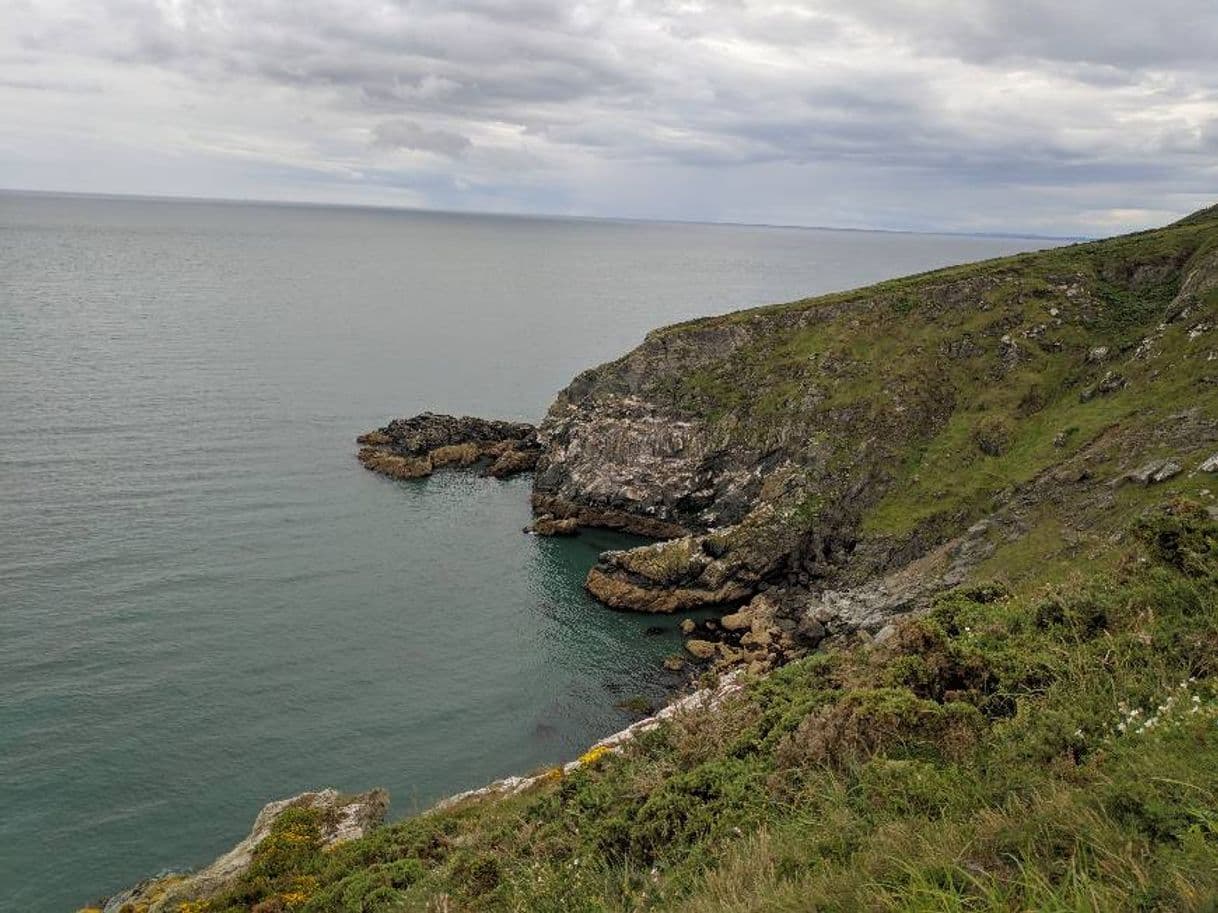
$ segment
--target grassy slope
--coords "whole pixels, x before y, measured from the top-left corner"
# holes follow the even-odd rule
[[[239,887],[226,896],[185,908],[191,913],[371,911],[1218,910],[1218,527],[1208,514],[1205,475],[1185,473],[1162,486],[1119,488],[1113,497],[1063,511],[1060,503],[1032,502],[1022,519],[1026,535],[999,548],[972,584],[950,594],[880,647],[858,642],[792,664],[758,682],[716,714],[694,713],[647,736],[630,748],[521,796],[405,820],[327,854],[316,851],[316,822],[307,811],[286,816]],[[1218,416],[1209,334],[1188,337],[1198,321],[1218,322],[1218,293],[1209,292],[1186,321],[1165,321],[1184,274],[1218,245],[1218,210],[1157,232],[945,270],[855,292],[698,322],[758,321],[774,313],[823,311],[827,317],[746,347],[723,363],[680,379],[668,396],[759,438],[793,421],[815,428],[859,408],[893,411],[933,391],[951,391],[941,417],[890,463],[891,482],[861,521],[868,536],[902,537],[950,518],[953,526],[980,516],[1052,467],[1101,449],[1096,473],[1115,473],[1123,453],[1156,454],[1156,435],[1136,435],[1187,409]],[[1107,395],[1080,397],[1112,370],[1126,377],[1127,385]],[[1020,346],[1015,366],[997,375],[1006,335]],[[847,435],[831,442],[846,457],[867,443]],[[978,434],[999,438],[997,456],[978,451]],[[944,343],[968,339],[963,357],[943,357]],[[1103,364],[1087,361],[1087,351],[1103,344],[1112,354]],[[1133,355],[1148,335],[1155,339],[1146,358]]]
[[[730,911],[817,910],[1214,910],[1218,893],[1218,525],[1195,502],[1177,501],[1138,523],[1116,570],[1016,595],[985,587],[953,593],[883,646],[860,645],[797,662],[756,683],[716,714],[694,713],[646,737],[622,756],[611,756],[523,796],[406,820],[328,854],[315,850],[316,821],[306,812],[285,819],[238,890],[191,911],[564,911],[629,910]]]
[[[1210,360],[1218,314],[1218,287],[1212,288],[1179,319],[1171,305],[1190,270],[1213,259],[1218,243],[1217,207],[1158,231],[957,267],[879,284],[865,289],[697,321],[658,331],[661,336],[732,322],[757,328],[754,340],[729,356],[678,378],[663,378],[652,392],[718,424],[727,440],[749,441],[761,452],[778,440],[809,440],[807,501],[789,516],[811,529],[819,524],[818,510],[832,504],[835,482],[869,476],[883,497],[865,508],[859,531],[864,538],[929,542],[949,539],[1045,471],[1067,462],[1115,428],[1148,429],[1187,408],[1218,416],[1218,362]],[[1205,457],[1179,450],[1179,442],[1119,439],[1099,475],[1122,472],[1122,458]],[[1086,518],[1097,534],[1110,532],[1129,518],[1130,511],[1107,511]],[[1111,373],[1125,382],[1114,391],[1093,393]],[[796,314],[807,317],[793,329],[778,318]],[[1107,356],[1089,360],[1088,353],[1102,345]],[[1032,538],[1051,544],[1047,528]],[[1210,325],[1205,333],[1189,334],[1197,325]]]

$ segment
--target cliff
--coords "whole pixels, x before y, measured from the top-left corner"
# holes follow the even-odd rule
[[[246,866],[220,887],[159,908],[166,913],[325,913],[329,911],[874,910],[1206,910],[1218,896],[1218,362],[1218,207],[1157,231],[943,270],[854,291],[657,329],[631,354],[576,377],[537,428],[431,415],[389,425],[365,437],[365,466],[403,478],[444,466],[493,466],[508,451],[535,465],[533,506],[544,528],[603,525],[659,538],[652,546],[604,554],[588,577],[588,589],[614,608],[668,612],[713,606],[721,617],[700,623],[689,654],[733,673],[620,739],[611,739],[569,764],[455,797],[438,808],[330,847],[319,829],[252,845]]]
[[[533,500],[537,512],[669,538],[668,543],[604,555],[587,582],[594,595],[616,608],[669,612],[705,606],[734,607],[763,592],[788,633],[811,616],[834,630],[884,626],[887,616],[961,581],[1017,540],[1046,559],[1100,545],[1148,499],[1142,492],[1172,474],[1153,471],[1155,462],[1195,471],[1217,441],[1218,210],[1208,209],[1163,230],[932,272],[855,291],[700,320],[655,331],[633,353],[580,375],[561,393],[542,424]]]

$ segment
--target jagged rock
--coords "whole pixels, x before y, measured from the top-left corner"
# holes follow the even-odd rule
[[[687,652],[696,659],[705,661],[715,657],[717,650],[717,645],[709,641],[697,639],[690,639],[685,642],[684,646]]]
[[[723,617],[720,622],[725,629],[729,631],[739,631],[748,629],[752,623],[752,613],[746,608]]]
[[[1150,479],[1151,483],[1161,483],[1174,477],[1183,471],[1182,466],[1173,461],[1167,461],[1154,472]]]
[[[1218,472],[1218,454],[1214,454],[1208,458],[1199,466],[1199,470],[1203,472],[1212,473]]]
[[[1166,481],[1181,473],[1182,467],[1177,463],[1170,460],[1158,459],[1145,464],[1123,475],[1116,480],[1118,484],[1126,481],[1145,486]]]
[[[669,671],[678,672],[684,669],[686,665],[685,660],[679,656],[672,655],[665,658],[663,662],[663,667]]]
[[[487,470],[487,474],[493,477],[502,479],[521,473],[533,470],[539,457],[539,449],[523,449],[519,447],[511,447],[506,449],[496,457]]]
[[[596,598],[615,608],[654,612],[669,612],[739,603],[753,596],[767,577],[776,572],[791,549],[796,548],[800,533],[784,522],[771,504],[762,504],[738,525],[696,536],[689,536],[628,550],[603,553],[584,584]]]
[[[573,518],[567,518],[561,519],[550,516],[543,516],[534,520],[527,530],[541,536],[572,536],[577,534],[579,530],[579,523]]]
[[[527,423],[493,421],[477,418],[424,413],[411,418],[394,420],[384,427],[358,437],[356,442],[362,445],[357,457],[366,468],[395,479],[415,479],[430,475],[435,469],[446,466],[468,467],[485,460],[490,462],[488,474],[501,478],[534,469],[540,451],[536,429]]]
[[[679,629],[682,634],[687,636],[693,633],[696,628],[696,624],[692,619],[686,618],[687,619],[682,619],[679,625]]]
[[[796,640],[809,647],[815,647],[827,636],[827,630],[824,624],[810,612],[800,619],[795,630]]]
[[[176,874],[148,880],[109,899],[104,906],[104,913],[122,913],[129,904],[132,909],[143,909],[150,913],[172,910],[181,902],[202,900],[221,892],[250,868],[256,847],[269,835],[277,819],[289,808],[307,808],[322,811],[321,847],[326,848],[361,837],[383,822],[388,806],[388,793],[380,788],[354,795],[345,795],[332,788],[269,803],[260,811],[248,836],[206,868],[191,874]]]

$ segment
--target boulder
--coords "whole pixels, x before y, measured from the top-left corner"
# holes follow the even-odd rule
[[[547,515],[536,519],[527,530],[539,536],[572,536],[577,534],[579,530],[579,525],[577,520],[573,518],[557,518]]]
[[[1145,486],[1160,483],[1168,480],[1182,472],[1182,466],[1171,460],[1159,459],[1147,463],[1125,474],[1117,479],[1115,483],[1131,482]]]
[[[751,625],[753,620],[753,615],[746,607],[736,612],[725,616],[720,621],[725,630],[734,632],[748,629]]]
[[[709,660],[715,656],[717,651],[716,644],[709,641],[697,639],[690,639],[685,642],[685,648],[688,653],[696,659],[704,661]]]
[[[1199,470],[1203,472],[1212,473],[1218,472],[1218,454],[1214,454],[1208,458],[1199,466]]]
[[[487,474],[495,478],[501,479],[532,470],[535,466],[540,452],[534,449],[523,449],[512,447],[505,450],[495,458],[487,470]]]

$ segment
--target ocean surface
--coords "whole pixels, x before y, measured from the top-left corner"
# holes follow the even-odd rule
[[[551,541],[525,536],[529,479],[501,482],[444,471],[423,482],[394,483],[363,470],[354,459],[356,434],[423,409],[536,421],[572,375],[635,346],[648,329],[673,321],[848,287],[928,268],[1047,246],[1049,241],[724,226],[458,215],[368,209],[0,194],[0,912],[63,912],[166,868],[202,865],[243,836],[263,803],[310,788],[389,788],[397,816],[500,776],[567,759],[632,719],[615,704],[640,694],[658,700],[673,683],[658,667],[680,644],[675,619],[612,613],[589,600],[579,585],[598,551],[627,541],[605,533]]]

